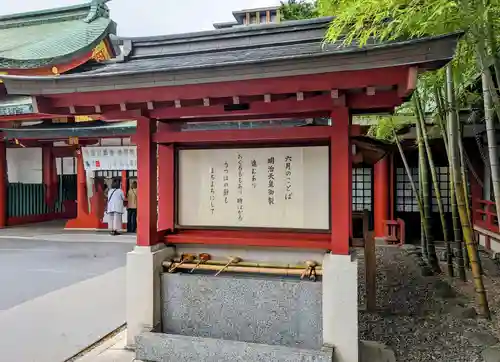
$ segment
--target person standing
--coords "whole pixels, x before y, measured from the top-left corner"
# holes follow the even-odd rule
[[[122,228],[122,217],[124,210],[124,203],[125,199],[124,194],[120,186],[120,180],[114,179],[112,182],[111,188],[108,192],[107,207],[106,211],[108,215],[108,227],[110,231],[111,235],[119,235],[119,232]]]
[[[129,190],[127,194],[128,207],[127,208],[127,232],[131,233],[135,233],[137,228],[137,182],[133,181]]]

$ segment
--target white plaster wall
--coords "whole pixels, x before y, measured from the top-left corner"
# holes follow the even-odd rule
[[[103,146],[121,146],[122,144],[122,139],[120,138],[104,138],[100,140],[100,145]]]
[[[11,183],[40,184],[43,182],[42,169],[42,148],[7,148],[7,161],[8,179]]]
[[[76,158],[74,157],[66,157],[62,158],[56,158],[56,162],[57,174],[60,175],[74,175],[77,173],[76,170],[77,167],[76,162]]]

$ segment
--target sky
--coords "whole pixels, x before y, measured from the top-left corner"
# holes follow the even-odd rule
[[[170,34],[213,29],[212,24],[218,22],[233,21],[232,11],[253,8],[280,5],[280,0],[113,0],[107,4],[111,11],[111,17],[118,25],[118,34],[122,36],[146,36]],[[91,1],[89,0],[19,0],[15,1],[3,0],[0,9],[0,15],[16,13],[65,6],[74,5]]]

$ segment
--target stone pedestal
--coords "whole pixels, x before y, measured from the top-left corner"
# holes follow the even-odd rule
[[[358,362],[357,291],[357,262],[354,256],[327,255],[323,259],[323,278],[316,282],[296,278],[261,275],[246,275],[226,273],[216,277],[212,274],[165,273],[161,276],[162,296],[161,314],[162,320],[161,333],[142,333],[137,339],[137,358],[157,362],[170,361],[174,355],[177,361],[203,360],[208,362],[231,361],[331,361],[333,357],[338,362]]]
[[[135,338],[141,333],[145,331],[151,331],[160,325],[161,321],[161,298],[160,275],[162,271],[162,262],[174,254],[174,248],[167,248],[163,244],[150,247],[144,246],[136,246],[133,251],[127,253],[126,280],[127,285],[126,294],[127,345],[130,349],[135,347]]]
[[[329,346],[335,346],[335,362],[358,362],[359,358],[358,313],[358,275],[357,271],[358,267],[358,263],[355,254],[347,255],[343,255],[325,254],[323,261],[323,291],[322,295],[323,311],[323,344]]]

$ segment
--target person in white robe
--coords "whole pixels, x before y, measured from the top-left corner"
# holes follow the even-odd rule
[[[125,196],[120,186],[120,179],[114,179],[112,183],[111,187],[108,192],[107,205],[106,211],[108,216],[108,227],[110,231],[111,235],[119,235],[119,232],[122,228],[122,216],[124,212],[124,204]]]

